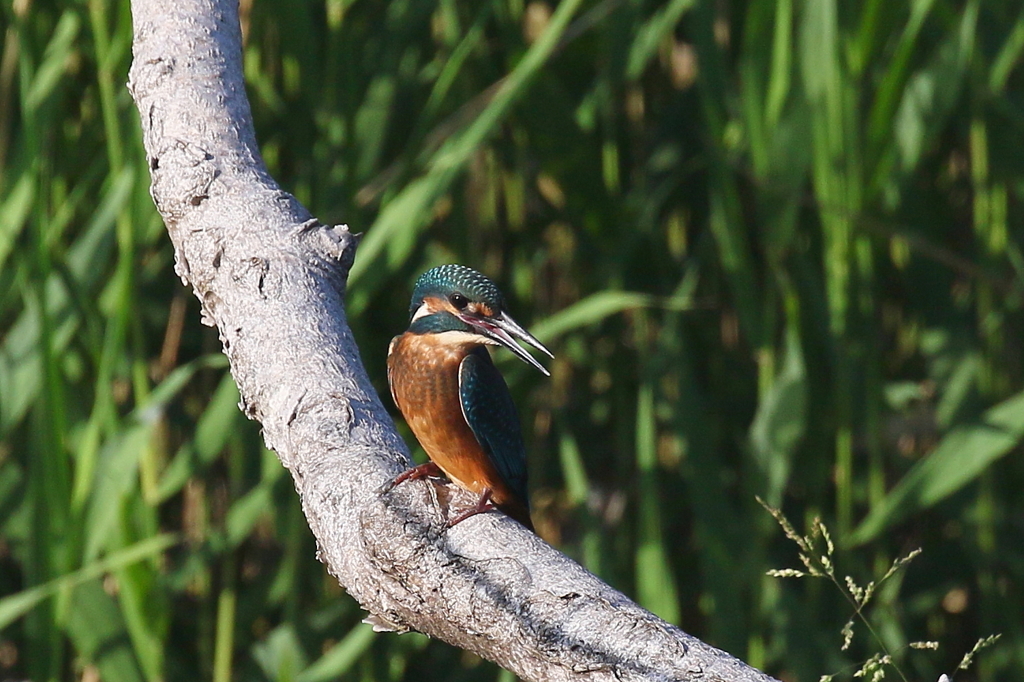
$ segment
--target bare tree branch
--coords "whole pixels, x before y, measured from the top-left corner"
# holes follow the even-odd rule
[[[475,652],[530,680],[768,680],[772,679],[650,614],[517,524],[499,514],[478,515],[446,532],[443,525],[450,500],[469,505],[471,497],[449,486],[426,482],[406,483],[385,496],[378,489],[410,464],[408,453],[366,375],[345,317],[342,292],[356,242],[345,226],[323,226],[272,180],[259,156],[242,79],[240,34],[236,3],[231,0],[133,0],[134,56],[129,86],[140,112],[155,201],[175,246],[176,270],[202,301],[204,322],[216,325],[240,390],[245,413],[262,424],[266,441],[291,472],[319,548],[318,557],[380,625],[397,630],[414,629]]]

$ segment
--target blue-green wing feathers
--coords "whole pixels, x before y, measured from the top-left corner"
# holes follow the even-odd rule
[[[460,365],[459,382],[461,403],[464,417],[501,477],[514,495],[526,506],[528,499],[526,463],[526,457],[518,414],[504,379],[494,366],[485,347],[478,347],[463,359]]]

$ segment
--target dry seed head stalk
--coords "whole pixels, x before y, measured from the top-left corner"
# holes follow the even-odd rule
[[[765,573],[770,577],[783,578],[800,578],[808,576],[808,573],[795,569],[771,569]]]
[[[788,520],[783,514],[780,509],[777,509],[768,504],[758,496],[754,496],[758,503],[770,513],[783,530],[786,537],[795,542],[804,551],[810,553],[810,548],[806,539],[798,534]]]
[[[841,631],[843,638],[843,643],[841,647],[842,652],[848,650],[854,636],[854,632],[853,628],[854,624],[854,617],[851,617],[844,626]]]
[[[923,552],[921,548],[917,548],[909,553],[908,555],[902,558],[897,558],[880,582],[883,582],[889,578]]]
[[[860,605],[862,607],[868,603],[872,597],[877,584],[872,580],[864,589],[862,601]]]
[[[871,682],[878,682],[885,678],[885,666],[891,665],[892,660],[890,655],[875,654],[865,662],[859,670],[854,673],[854,677],[870,678]]]
[[[820,519],[821,518],[816,518],[816,522],[820,530],[821,535],[826,542],[827,550],[827,555],[830,559],[833,555],[835,550],[834,544],[826,527]]]
[[[970,652],[966,653],[956,670],[966,670],[973,662],[974,656],[981,650],[993,644],[1000,639],[1001,634],[995,634],[978,640]]]
[[[845,583],[850,594],[859,606],[862,602],[862,598],[864,590],[855,583],[851,576],[847,575],[845,578]]]
[[[799,558],[806,568],[809,575],[816,577],[825,577],[826,574],[819,567],[807,554],[802,552],[798,554]]]

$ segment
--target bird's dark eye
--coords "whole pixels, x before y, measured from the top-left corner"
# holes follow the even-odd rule
[[[465,309],[469,302],[465,296],[460,293],[454,293],[449,296],[449,301],[456,309],[461,310]]]

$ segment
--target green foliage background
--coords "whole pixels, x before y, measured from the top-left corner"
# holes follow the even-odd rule
[[[782,507],[800,528],[821,515],[839,543],[837,572],[864,584],[916,546],[925,552],[880,591],[866,615],[909,679],[936,680],[981,636],[1000,631],[1004,638],[958,679],[1019,680],[1024,673],[1024,384],[1022,298],[1024,287],[1024,13],[1018,0],[733,0],[561,0],[242,1],[246,74],[262,151],[274,175],[319,217],[366,233],[349,286],[349,315],[369,371],[385,397],[385,344],[406,325],[407,296],[417,274],[441,261],[471,264],[499,281],[517,318],[556,351],[550,382],[506,354],[497,356],[525,416],[536,523],[545,538],[666,619],[787,681],[851,672],[878,647],[859,624],[851,651],[839,651],[851,606],[824,581],[769,579],[766,569],[799,565],[794,548],[754,497]],[[197,304],[172,273],[172,250],[150,199],[137,117],[125,87],[132,33],[128,3],[99,0],[1,0],[0,34],[0,680],[509,680],[497,667],[419,635],[373,635],[358,608],[319,565],[289,478],[242,414],[214,331],[200,325]],[[938,652],[908,651],[908,641],[940,640]]]

